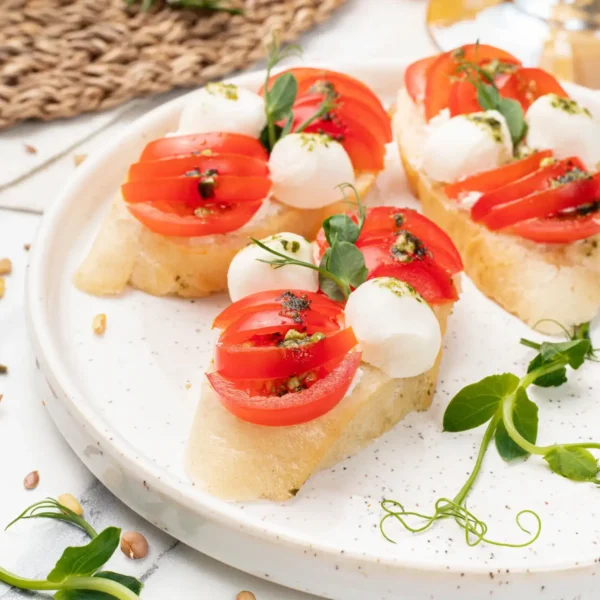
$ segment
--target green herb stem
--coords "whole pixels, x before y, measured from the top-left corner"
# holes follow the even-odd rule
[[[12,573],[1,567],[0,568],[0,581],[1,581],[11,586],[22,589],[35,590],[57,590],[61,584],[44,580],[36,580],[24,578]]]
[[[315,121],[328,113],[335,108],[335,103],[330,97],[326,97],[321,104],[315,113],[298,126],[294,132],[299,133],[303,131]]]
[[[539,351],[541,347],[541,344],[539,344],[530,340],[523,338],[520,339],[520,344],[525,346]]]

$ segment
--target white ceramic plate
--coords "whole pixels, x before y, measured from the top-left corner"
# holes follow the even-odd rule
[[[184,470],[184,452],[203,374],[211,353],[210,320],[226,302],[224,296],[194,301],[151,297],[132,290],[115,299],[94,298],[76,291],[70,279],[93,239],[101,219],[127,170],[147,141],[173,129],[185,97],[158,108],[134,124],[98,156],[86,162],[46,216],[35,244],[29,276],[28,307],[34,349],[51,391],[47,405],[64,436],[92,472],[122,500],[152,522],[198,550],[248,572],[305,591],[343,600],[506,598],[592,598],[600,587],[600,527],[598,491],[593,485],[571,483],[552,474],[539,459],[505,465],[493,449],[485,462],[484,473],[469,499],[469,508],[490,524],[490,537],[518,541],[525,539],[513,520],[517,511],[528,508],[538,511],[544,524],[542,535],[532,547],[519,550],[482,545],[470,549],[454,522],[446,522],[421,535],[411,535],[395,525],[388,530],[398,545],[386,542],[378,530],[383,496],[427,512],[439,496],[453,496],[467,477],[482,434],[481,430],[455,435],[441,433],[441,417],[449,398],[465,385],[493,373],[508,371],[523,373],[532,353],[517,343],[522,335],[537,337],[528,328],[481,295],[469,281],[451,319],[437,393],[430,412],[413,415],[360,454],[312,478],[294,500],[284,505],[264,502],[240,505],[225,503],[192,486]],[[542,443],[600,438],[600,367],[586,364],[563,389],[533,392],[540,405]],[[402,81],[403,66],[392,61],[338,67],[368,82],[388,104]],[[99,312],[107,313],[108,327],[104,337],[92,335],[91,320]],[[256,88],[264,77],[260,72],[239,78],[238,83]],[[396,187],[395,201],[412,202],[401,182]]]

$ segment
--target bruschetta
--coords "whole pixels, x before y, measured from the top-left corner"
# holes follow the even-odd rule
[[[593,319],[600,306],[600,178],[597,167],[600,160],[600,124],[584,106],[575,101],[555,78],[541,69],[522,67],[516,58],[498,48],[477,44],[418,61],[406,70],[404,88],[400,89],[394,121],[395,135],[409,182],[428,216],[449,234],[462,255],[466,273],[482,292],[528,324],[548,333],[559,333],[559,323],[567,328]]]
[[[361,227],[353,242],[338,239],[353,227],[338,223],[339,235],[330,222],[319,234],[313,246],[286,231],[242,250],[231,263],[229,288],[233,301],[213,322],[220,333],[192,429],[188,453],[189,474],[197,484],[218,497],[231,501],[263,499],[282,501],[294,496],[311,475],[353,454],[396,425],[408,412],[429,408],[435,391],[443,337],[460,285],[461,258],[448,236],[430,221],[413,210],[379,206],[368,210],[364,219],[353,218]],[[337,300],[336,290],[324,285],[323,273],[305,265],[330,269],[335,278],[354,271],[362,275],[348,290],[348,297]]]
[[[390,119],[376,95],[364,84],[344,74],[322,69],[298,68],[272,76],[258,94],[231,84],[213,83],[191,95],[181,114],[177,132],[147,144],[137,163],[131,165],[128,176],[112,206],[86,259],[74,277],[76,286],[91,294],[118,294],[129,284],[150,294],[199,297],[226,290],[227,270],[234,255],[254,237],[259,239],[286,230],[313,240],[324,218],[347,209],[337,184],[352,181],[364,197],[384,165],[385,145],[393,139]]]

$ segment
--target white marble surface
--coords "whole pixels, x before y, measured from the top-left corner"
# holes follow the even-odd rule
[[[100,117],[83,116],[69,123],[27,124],[0,135],[0,157],[10,165],[0,178],[0,219],[0,258],[7,256],[14,262],[13,274],[6,278],[6,295],[0,302],[0,361],[9,367],[8,375],[0,377],[0,392],[4,397],[0,406],[0,525],[7,523],[29,504],[43,498],[69,492],[81,499],[89,519],[97,528],[112,525],[143,532],[150,541],[150,555],[142,561],[130,561],[118,553],[110,564],[111,569],[141,576],[146,585],[142,598],[158,600],[166,597],[232,600],[241,589],[254,591],[258,600],[310,600],[310,596],[287,590],[236,571],[199,554],[151,526],[118,501],[84,468],[61,437],[43,406],[42,397],[36,387],[23,310],[24,285],[28,255],[23,246],[33,240],[42,212],[75,169],[73,155],[91,154],[117,131],[158,101],[147,100],[131,104],[123,110]],[[348,4],[328,23],[301,39],[307,59],[329,60],[422,55],[434,51],[424,28],[425,0],[349,0]],[[44,577],[66,545],[83,543],[84,535],[60,523],[36,521],[20,524],[6,533],[0,533],[0,565],[29,577]],[[25,491],[22,482],[25,475],[34,469],[40,472],[40,484],[36,491]],[[0,584],[0,599],[18,598],[23,595]],[[25,153],[24,143],[37,146],[38,155]]]

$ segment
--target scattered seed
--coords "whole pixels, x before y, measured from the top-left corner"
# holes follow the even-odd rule
[[[120,547],[122,552],[131,559],[141,559],[147,556],[149,549],[147,540],[141,533],[129,531],[123,534]]]
[[[251,592],[247,591],[240,591],[236,597],[236,600],[256,600],[256,596]]]
[[[8,373],[8,368],[6,365],[0,364],[0,375],[3,375]]]
[[[106,314],[100,313],[94,317],[92,326],[95,334],[100,335],[104,334],[106,327]]]
[[[0,276],[0,298],[4,297],[5,291],[5,278]]]
[[[57,500],[60,504],[69,509],[78,516],[82,516],[84,512],[82,506],[72,494],[68,493],[59,496]]]
[[[24,485],[25,489],[29,490],[33,490],[38,486],[40,479],[38,471],[33,471],[27,475],[24,479]]]
[[[37,152],[37,148],[34,146],[30,144],[25,143],[24,145],[25,151],[29,154],[36,154]]]
[[[1,260],[0,258],[0,275],[7,275],[11,273],[12,271],[12,263],[10,259],[6,258],[2,258]]]
[[[25,251],[29,251],[31,247],[31,244],[27,243],[25,244],[24,245],[24,249]]]
[[[87,158],[87,154],[75,154],[73,158],[75,166],[77,167],[78,166]]]
[[[2,402],[3,396],[3,394],[0,394],[0,402]]]

